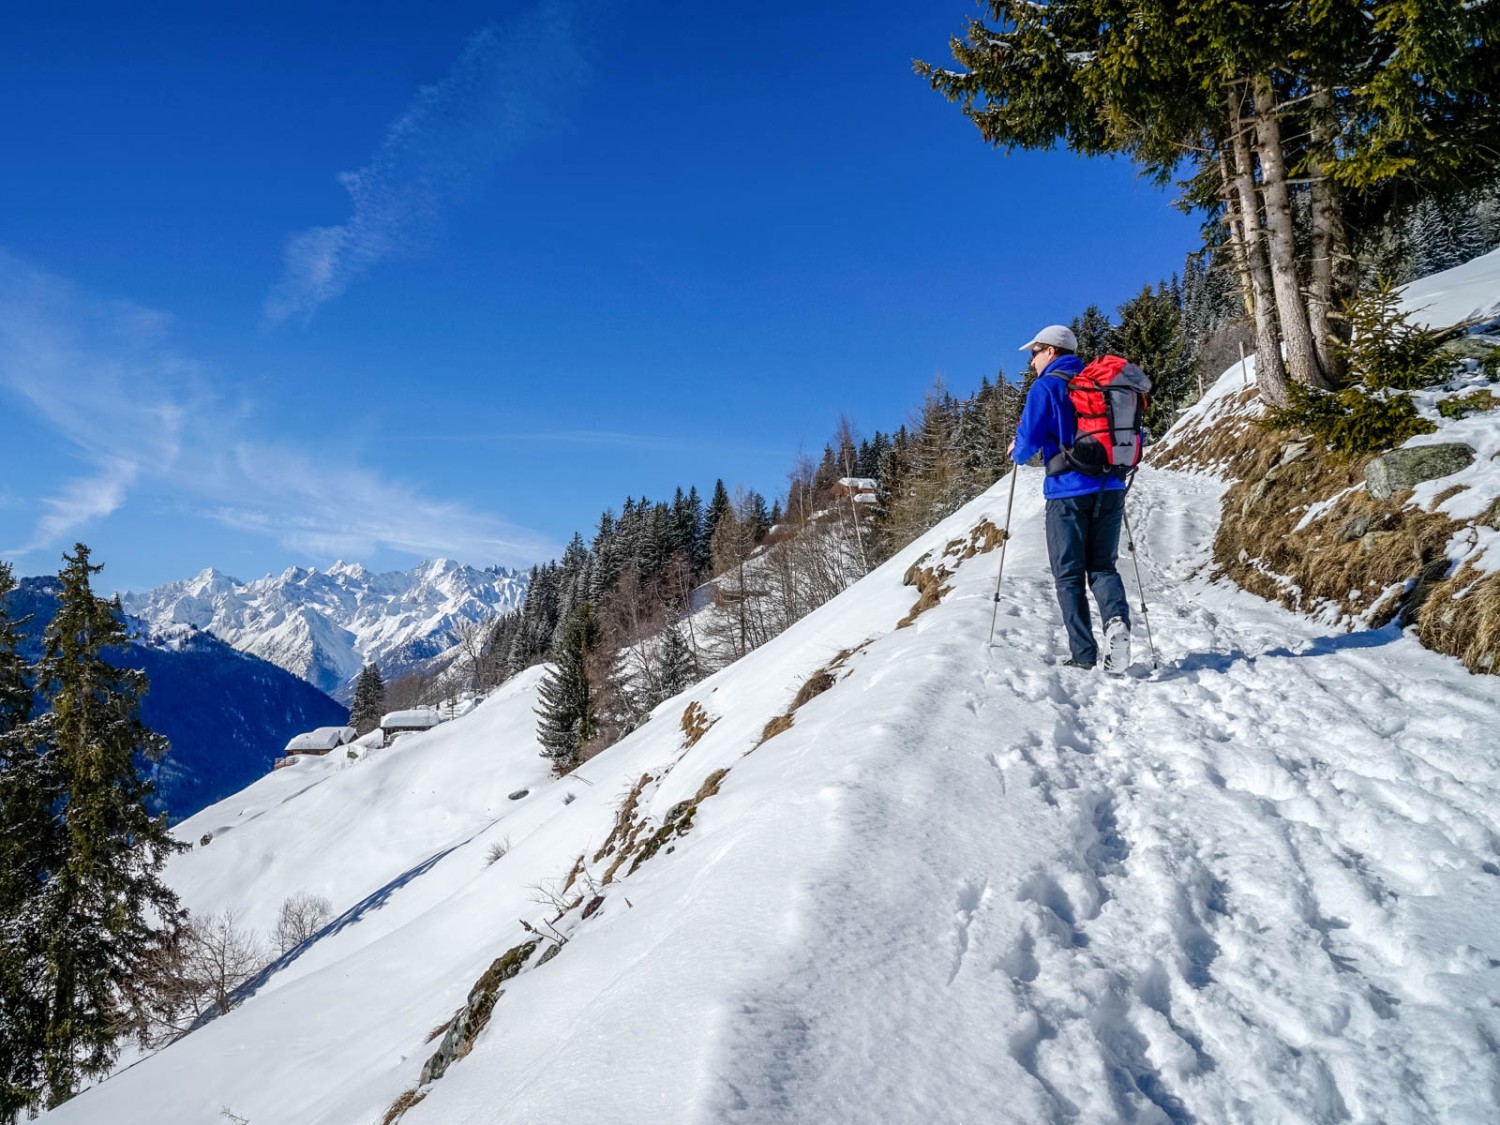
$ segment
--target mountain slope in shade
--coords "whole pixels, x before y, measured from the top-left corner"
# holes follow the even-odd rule
[[[357,761],[329,758],[277,772],[180,827],[214,841],[172,861],[166,875],[195,912],[235,907],[248,927],[268,929],[283,898],[304,889],[331,899],[336,920],[258,979],[241,1006],[43,1117],[49,1123],[136,1121],[189,1125],[223,1114],[291,1125],[376,1121],[418,1081],[444,1027],[494,961],[541,934],[473,1044],[401,1119],[404,1125],[491,1125],[534,1122],[935,1122],[1494,1121],[1500,1107],[1500,750],[1500,679],[1474,676],[1394,629],[1344,635],[1211,579],[1208,562],[1223,484],[1209,477],[1144,469],[1130,509],[1162,670],[1112,678],[1065,668],[1044,543],[1040,471],[1021,469],[993,647],[988,645],[997,559],[985,526],[1006,520],[1006,480],[766,646],[658,708],[650,723],[564,779],[550,779],[535,743],[536,669],[506,684],[472,714]],[[915,617],[914,565],[940,577],[941,597]]]
[[[291,736],[314,727],[345,723],[348,709],[301,679],[268,662],[235,649],[207,633],[184,626],[155,635],[132,621],[133,639],[125,653],[108,655],[113,663],[145,671],[150,685],[141,707],[144,723],[170,740],[171,752],[148,769],[156,789],[153,805],[179,820],[264,776]],[[54,578],[23,578],[7,604],[16,618],[30,618],[23,626],[23,652],[32,660],[40,653],[42,633],[56,610],[58,589]]]
[[[157,628],[186,624],[210,631],[236,648],[270,661],[337,697],[347,698],[353,680],[366,662],[377,662],[388,680],[452,647],[451,631],[459,620],[482,620],[517,607],[525,597],[526,575],[503,568],[475,569],[441,558],[404,572],[373,573],[358,564],[337,563],[326,571],[296,567],[246,583],[209,568],[194,577],[123,598],[126,610]]]

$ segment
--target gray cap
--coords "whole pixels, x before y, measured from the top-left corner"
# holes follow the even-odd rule
[[[1072,352],[1077,352],[1077,340],[1072,330],[1064,325],[1049,325],[1038,332],[1033,339],[1022,345],[1020,350],[1027,351],[1039,346],[1052,346]]]

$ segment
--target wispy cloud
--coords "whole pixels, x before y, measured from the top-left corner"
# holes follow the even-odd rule
[[[384,547],[418,556],[440,554],[478,562],[525,563],[554,550],[544,537],[456,503],[443,501],[341,456],[314,457],[254,433],[242,411],[213,392],[224,376],[174,350],[169,340],[170,318],[127,302],[99,299],[0,250],[0,399],[11,397],[23,406],[12,424],[46,427],[87,470],[56,485],[40,502],[41,513],[18,545],[0,544],[0,556],[16,560],[61,546],[83,529],[127,504],[132,495],[149,490],[222,525],[270,538],[290,550],[325,556],[368,557]]]
[[[486,27],[470,37],[458,61],[442,80],[420,89],[407,109],[391,124],[371,160],[362,168],[338,176],[353,205],[349,218],[340,225],[315,227],[292,234],[284,250],[284,273],[264,304],[265,318],[272,326],[294,318],[307,322],[322,304],[336,297],[377,262],[414,250],[428,238],[444,207],[532,136],[552,125],[566,93],[581,82],[585,68],[579,50],[574,3],[550,0],[508,28]]]

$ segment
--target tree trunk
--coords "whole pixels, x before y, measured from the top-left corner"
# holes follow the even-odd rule
[[[1308,314],[1319,364],[1331,384],[1342,383],[1344,357],[1338,346],[1340,337],[1335,322],[1339,300],[1335,277],[1335,262],[1342,243],[1342,218],[1335,187],[1330,178],[1327,159],[1332,152],[1332,136],[1328,116],[1333,99],[1326,88],[1320,88],[1314,95],[1312,103],[1311,148],[1308,171],[1311,182],[1313,242],[1309,276]]]
[[[1261,191],[1265,213],[1268,256],[1279,319],[1286,350],[1286,365],[1291,378],[1308,386],[1330,389],[1319,362],[1306,302],[1302,294],[1297,273],[1292,214],[1275,94],[1269,76],[1259,75],[1254,79],[1257,149],[1261,172]]]
[[[1283,406],[1287,400],[1287,376],[1282,356],[1273,289],[1259,218],[1250,147],[1247,136],[1248,127],[1241,113],[1241,96],[1239,90],[1232,87],[1227,92],[1230,132],[1234,157],[1234,187],[1239,200],[1240,235],[1252,284],[1251,301],[1254,311],[1256,338],[1257,381],[1262,397],[1272,405]]]
[[[1255,312],[1254,284],[1251,276],[1249,260],[1240,221],[1241,216],[1237,208],[1234,181],[1227,155],[1222,151],[1217,155],[1221,182],[1221,197],[1226,208],[1223,220],[1227,229],[1239,283],[1239,289],[1246,317],[1253,320]]]

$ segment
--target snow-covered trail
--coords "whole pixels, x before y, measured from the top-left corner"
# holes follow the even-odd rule
[[[994,555],[966,564],[946,601],[916,622],[917,639],[857,655],[850,679],[798,712],[799,731],[833,755],[850,738],[862,745],[819,798],[840,835],[802,895],[804,935],[784,974],[747,993],[720,1051],[721,1071],[703,1121],[1492,1121],[1500,1110],[1500,982],[1491,953],[1500,902],[1500,780],[1493,733],[1500,724],[1497,681],[1470,676],[1394,631],[1340,635],[1203,576],[1222,485],[1200,476],[1143,473],[1130,502],[1163,672],[1116,679],[1057,666],[1060,632],[1041,540],[1039,482],[1024,475],[994,651],[984,649]],[[1130,557],[1121,556],[1134,604],[1139,605]],[[861,693],[858,727],[852,725],[849,692]]]

